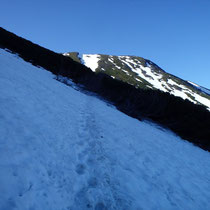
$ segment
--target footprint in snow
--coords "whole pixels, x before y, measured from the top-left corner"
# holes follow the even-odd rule
[[[107,207],[101,202],[100,202],[96,204],[95,209],[96,210],[107,210]]]
[[[96,188],[97,184],[98,186],[98,182],[96,178],[97,177],[93,177],[89,179],[88,182],[88,186],[91,188]]]
[[[81,164],[78,164],[76,167],[76,172],[80,175],[84,174],[85,172],[85,167],[86,169],[85,165]]]

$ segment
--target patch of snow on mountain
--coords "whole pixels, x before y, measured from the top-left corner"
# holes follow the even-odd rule
[[[151,89],[153,89],[151,86],[147,85],[145,86]]]
[[[191,99],[186,93],[190,94],[191,95],[192,95],[191,91],[183,85],[181,85],[177,83],[171,79],[168,79],[166,85],[167,83],[178,87],[182,89],[180,90],[175,89],[177,88],[172,88],[168,86],[168,89],[172,90],[171,91],[170,93],[174,95],[175,96],[176,96],[180,97],[184,99],[188,99],[190,101],[194,103],[197,103]]]
[[[200,86],[190,81],[186,81],[189,83],[193,85],[193,86],[200,87]]]
[[[187,81],[187,82],[201,90],[203,92],[209,95],[210,95],[210,90],[201,86],[198,85],[190,81]]]
[[[210,95],[210,90],[202,87],[199,88],[205,93],[209,95]]]
[[[128,75],[129,77],[130,73],[129,75],[128,71],[122,69],[122,71]]]
[[[114,60],[110,55],[108,59],[109,62],[113,63]]]
[[[81,62],[81,64],[85,65],[85,63],[83,59],[83,54],[79,53],[78,56]]]
[[[191,101],[195,103],[199,102],[200,103],[206,106],[206,108],[207,106],[209,111],[210,109],[210,100],[209,100],[206,98],[196,93],[195,93],[189,89],[182,85],[179,85],[179,87],[181,87],[183,89],[182,92],[183,93],[187,96],[186,98]],[[186,93],[187,93],[191,95],[191,96],[195,98],[195,100],[192,100],[190,97],[185,94]]]
[[[190,100],[191,102],[192,100],[192,99],[186,95],[183,91],[178,91],[180,90],[173,89],[172,92],[169,92],[175,96],[181,97],[181,98]]]
[[[121,69],[121,67],[120,67],[115,64],[115,67],[119,69]]]
[[[176,96],[181,97],[181,98],[190,100],[192,102],[197,104],[198,102],[206,106],[206,108],[207,106],[209,111],[210,109],[210,100],[206,99],[208,98],[203,97],[198,94],[191,91],[190,89],[183,85],[181,85],[171,80],[168,80],[169,85],[170,84],[175,85],[181,88],[181,90],[173,89],[171,93]],[[193,100],[186,94],[190,94],[191,96],[195,98],[195,100]]]
[[[206,106],[210,109],[210,100],[207,99],[195,93],[192,95],[195,97],[195,101],[196,100],[202,104]]]
[[[137,81],[142,82],[139,78],[135,78]]]
[[[63,53],[64,56],[68,56],[70,54],[68,53]]]
[[[142,65],[138,66],[140,67],[136,67],[134,68],[130,63],[130,61],[127,57],[125,61],[123,58],[125,56],[119,56],[119,59],[128,66],[129,66],[129,67],[133,72],[137,73],[137,75],[143,78],[143,79],[147,81],[151,84],[156,88],[161,90],[165,92],[167,91],[162,85],[159,81],[159,80],[161,77],[161,75],[157,77],[158,76],[156,76],[152,73],[150,68],[149,67],[145,67]],[[144,76],[146,75],[142,72],[142,70],[146,72],[147,73],[145,74],[149,76]]]
[[[91,70],[95,72],[98,67],[98,63],[100,59],[100,55],[96,54],[83,54],[82,58],[84,62],[84,66],[85,65],[91,69]]]
[[[200,90],[209,95],[210,95],[210,90],[200,86]]]
[[[167,82],[168,84],[175,85],[177,86],[178,84],[171,79],[168,79]]]

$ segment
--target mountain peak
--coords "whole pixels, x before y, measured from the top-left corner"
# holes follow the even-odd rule
[[[115,79],[123,81],[136,87],[137,88],[148,89],[156,89],[160,90],[164,92],[168,92],[173,95],[181,98],[186,99],[196,104],[201,104],[205,106],[210,110],[210,90],[207,89],[188,81],[184,80],[169,73],[168,73],[162,69],[156,64],[149,60],[138,56],[131,56],[125,55],[117,56],[113,55],[95,54],[83,54],[82,59],[85,65],[95,72],[101,72],[105,73]],[[75,58],[76,54],[78,57],[78,54],[73,53],[63,54],[69,56],[73,59],[81,63],[81,58]]]

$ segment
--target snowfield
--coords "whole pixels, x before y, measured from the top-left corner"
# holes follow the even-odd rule
[[[204,151],[188,142],[182,140],[171,132],[160,128],[156,125],[150,123],[138,121],[118,111],[113,107],[93,96],[88,95],[76,90],[57,81],[51,73],[27,63],[15,55],[0,49],[0,210],[82,210],[89,209],[102,210],[106,209],[145,210],[157,209],[210,210],[210,154]]]

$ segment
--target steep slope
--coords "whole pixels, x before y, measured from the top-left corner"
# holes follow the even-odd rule
[[[31,42],[1,28],[0,29],[0,48],[8,49],[15,53],[17,53],[20,57],[36,66],[39,66],[53,73],[56,79],[68,85],[68,77],[75,83],[80,85],[85,91],[89,91],[95,94],[99,97],[107,101],[121,111],[129,116],[133,117],[140,120],[148,119],[158,123],[165,127],[169,128],[181,137],[190,141],[202,148],[210,151],[210,113],[204,106],[196,105],[188,100],[184,100],[171,94],[155,89],[136,88],[135,86],[121,80],[116,80],[101,71],[94,72],[83,64],[84,60],[77,58],[79,53],[71,53],[72,59],[61,54],[56,53]],[[94,58],[97,59],[97,54]]]
[[[154,124],[138,121],[123,114],[111,106],[93,96],[87,95],[57,81],[54,75],[49,72],[25,62],[17,56],[1,49],[0,54],[0,169],[0,209],[5,210],[14,209],[23,210],[27,209],[48,210],[69,209],[74,210],[97,209],[177,209],[209,209],[210,167],[210,153],[204,151],[181,139],[170,132],[159,128]]]
[[[160,91],[168,92],[173,95],[186,99],[190,100],[191,102],[201,104],[205,106],[210,110],[210,99],[209,92],[205,89],[201,87],[199,88],[194,85],[189,84],[189,82],[183,80],[162,70],[161,68],[152,62],[143,58],[135,56],[116,56],[96,54],[85,54],[81,57],[84,61],[84,64],[95,72],[101,71],[116,79],[126,82],[138,88],[149,89],[147,88],[162,90]],[[66,56],[72,57],[72,53],[65,53]]]

